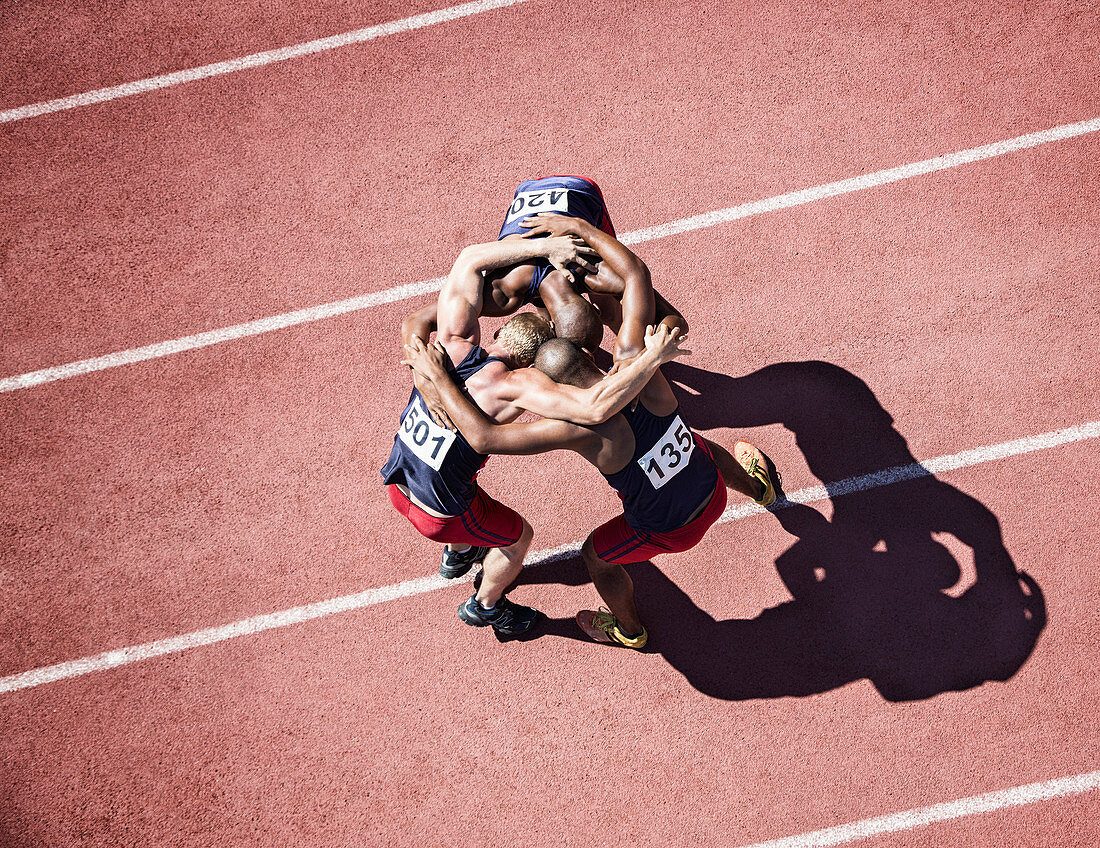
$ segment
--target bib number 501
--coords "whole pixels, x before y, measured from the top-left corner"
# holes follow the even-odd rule
[[[439,470],[456,437],[455,432],[438,426],[431,418],[419,397],[416,403],[410,406],[399,427],[398,436],[405,445],[409,447],[418,458],[435,470]]]
[[[690,429],[677,415],[663,436],[638,462],[648,479],[655,489],[660,489],[688,465],[695,446],[694,438]]]

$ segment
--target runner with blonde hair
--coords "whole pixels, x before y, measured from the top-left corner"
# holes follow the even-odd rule
[[[543,343],[556,335],[554,331],[537,313],[526,312],[518,314],[508,321],[495,335],[495,341],[511,350],[513,361],[520,367],[530,366],[534,361],[537,352]]]

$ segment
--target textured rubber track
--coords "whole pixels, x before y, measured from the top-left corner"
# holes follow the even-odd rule
[[[540,638],[504,644],[453,619],[466,585],[3,696],[0,703],[6,806],[0,844],[444,845],[474,831],[489,845],[522,830],[531,844],[745,845],[1097,768],[1100,582],[1095,571],[1098,446],[1093,440],[823,503],[716,527],[696,550],[633,571],[651,640],[646,653],[613,652],[581,640],[571,616],[597,601],[576,560],[533,572],[511,595],[549,615]],[[1095,116],[1096,13],[1066,5],[1010,6],[965,16],[956,6],[882,7],[872,16],[791,2],[762,17],[704,5],[627,6],[609,13],[532,3],[347,51],[4,127],[0,147],[14,167],[4,175],[2,367],[9,374],[440,275],[462,243],[494,235],[502,198],[529,172],[593,172],[626,230]],[[776,460],[789,490],[1096,419],[1097,139],[1083,138],[639,247],[662,291],[690,317],[696,355],[668,374],[686,387],[685,416],[724,445],[746,437]],[[4,396],[0,673],[7,674],[435,572],[439,552],[392,516],[376,478],[408,380],[396,364],[396,327],[408,304],[397,305]],[[148,37],[140,15],[12,14],[5,33],[38,22],[37,41],[9,40],[4,107],[249,52],[421,11],[378,5],[364,21],[333,5],[254,27],[255,10],[175,9],[175,37]],[[599,478],[572,455],[491,461],[480,482],[531,520],[539,548],[573,541],[616,505]],[[1094,845],[1095,793],[874,838],[872,845]],[[973,533],[987,555],[996,531],[959,491],[996,516],[1010,560],[1040,587],[1048,619],[1031,652],[1018,620],[999,617],[1014,587],[992,581],[958,536]],[[792,596],[788,587],[818,566],[849,581],[839,602]],[[642,777],[628,794],[606,777],[626,767]]]

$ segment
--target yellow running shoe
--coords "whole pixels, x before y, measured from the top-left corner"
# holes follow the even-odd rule
[[[599,611],[583,610],[577,614],[576,621],[583,631],[590,637],[599,642],[615,644],[634,649],[639,649],[645,646],[649,635],[643,626],[642,634],[634,637],[630,637],[623,633],[619,627],[617,619],[608,609],[601,607]]]
[[[752,444],[744,441],[737,441],[734,447],[733,456],[749,476],[761,482],[764,487],[764,493],[761,499],[754,501],[760,505],[766,507],[774,503],[776,499],[776,490],[768,472],[768,463],[764,454]]]

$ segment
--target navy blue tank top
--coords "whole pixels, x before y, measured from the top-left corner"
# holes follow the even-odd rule
[[[419,392],[415,388],[403,413],[390,455],[381,472],[384,484],[402,483],[418,501],[447,516],[456,516],[465,512],[472,502],[476,492],[475,477],[487,460],[486,456],[475,452],[458,431],[438,427],[431,418]],[[481,346],[475,346],[455,369],[456,380],[461,386],[472,375],[490,362],[500,360],[490,356]]]
[[[718,471],[708,449],[695,435],[676,411],[666,416],[656,416],[639,401],[635,409],[625,408],[621,412],[634,433],[636,445],[632,460],[619,472],[604,476],[621,497],[627,522],[636,531],[665,532],[681,528],[715,489],[718,479]]]
[[[601,192],[596,182],[583,177],[558,175],[524,181],[518,186],[497,240],[512,234],[528,232],[519,223],[526,217],[549,211],[583,219],[613,236],[615,232]],[[542,281],[552,268],[548,260],[533,260],[534,272],[524,302],[542,306],[539,290]]]

